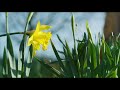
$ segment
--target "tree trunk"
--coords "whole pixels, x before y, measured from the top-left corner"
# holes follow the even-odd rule
[[[118,35],[118,34],[120,31],[120,12],[108,12],[106,16],[105,24],[104,29],[104,31],[105,39],[108,40],[112,32],[115,34],[113,35]]]

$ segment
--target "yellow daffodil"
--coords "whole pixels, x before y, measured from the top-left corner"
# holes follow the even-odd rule
[[[39,50],[41,46],[43,50],[47,50],[47,47],[49,43],[49,41],[52,35],[51,32],[42,32],[42,30],[47,30],[51,28],[51,26],[45,25],[41,25],[40,22],[38,22],[36,28],[36,30],[33,30],[31,35],[30,36],[29,40],[28,41],[28,45],[29,47],[32,43],[33,51],[33,56],[37,55],[36,54],[36,50]]]

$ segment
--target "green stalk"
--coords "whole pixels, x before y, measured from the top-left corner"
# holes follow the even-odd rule
[[[71,24],[72,28],[72,30],[74,43],[74,48],[76,52],[76,47],[75,36],[75,32],[74,34],[75,30],[75,19],[73,14],[72,12],[71,22],[72,26]]]
[[[7,41],[7,53],[10,66],[10,68],[9,66],[12,78],[16,78],[16,63],[13,50],[12,42],[10,37],[8,33],[9,33],[8,28],[9,30],[8,25],[8,12],[5,13],[6,19],[6,27]]]
[[[5,13],[6,19],[6,32],[8,35],[8,12]]]
[[[12,33],[9,33],[0,35],[0,37],[6,36],[9,35],[13,35],[20,34],[24,34],[24,32],[16,32]],[[27,32],[26,35],[29,35]]]
[[[24,77],[24,52],[25,48],[24,44],[25,46],[26,36],[26,31],[27,33],[29,23],[34,13],[35,12],[30,12],[28,15],[27,20],[24,31],[24,33],[21,44],[20,45],[20,50],[22,53],[21,52],[22,59],[21,57],[22,65],[22,73],[21,77]]]

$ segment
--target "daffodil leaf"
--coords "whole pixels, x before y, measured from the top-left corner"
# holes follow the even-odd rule
[[[74,77],[75,78],[79,77],[79,73],[77,69],[77,66],[75,64],[75,60],[73,58],[72,54],[68,45],[66,41],[66,49],[69,60],[70,64]],[[77,60],[76,59],[76,61],[77,61]]]
[[[115,66],[107,73],[106,78],[118,78],[117,73],[117,68],[120,66],[118,65]]]
[[[15,78],[16,76],[17,71],[16,70],[16,63],[13,50],[12,42],[9,35],[7,35],[7,49],[8,59],[10,64],[11,72],[12,77]]]
[[[47,69],[52,73],[56,75],[58,77],[63,77],[63,75],[61,75],[61,73],[57,70],[49,65],[44,63],[44,62],[35,57],[36,60]]]
[[[88,35],[88,40],[89,38],[92,42],[92,37],[89,26],[88,21],[86,21],[86,27]]]
[[[9,34],[7,33],[9,33],[8,30],[8,13],[6,13],[6,26],[7,40],[7,52],[9,63],[10,63],[11,75],[13,78],[16,78],[17,73],[16,68],[16,63],[13,50],[12,42]]]
[[[31,67],[32,63],[32,55],[33,49],[32,51],[32,46],[30,46],[29,49],[28,56],[27,63],[25,67],[26,67],[26,71],[25,69],[26,73],[26,77],[29,77]]]
[[[6,19],[6,33],[8,34],[9,33],[8,30],[8,12],[5,13]]]
[[[120,48],[118,54],[117,59],[117,63],[119,63],[120,59]]]
[[[83,70],[85,66],[86,68],[85,63],[86,59],[85,61],[86,57],[86,47],[85,43],[80,43],[79,41],[77,49],[78,53],[78,55],[80,66],[79,70],[82,78],[83,76]]]
[[[73,14],[72,13],[71,22],[72,30],[74,43],[74,49],[76,52],[76,48],[75,35],[75,19]]]
[[[72,70],[71,63],[70,65],[69,57],[65,48],[63,47],[64,54],[65,58],[65,65],[67,72],[67,76],[65,77],[71,77],[69,78],[74,77]]]
[[[110,64],[111,65],[113,60],[111,52],[109,47],[105,41],[105,48],[106,54]]]
[[[8,71],[9,67],[8,69],[8,63],[7,58],[6,49],[4,48],[3,56],[3,60],[2,69],[3,67],[2,71],[3,77],[7,77],[8,75]]]
[[[18,62],[18,68],[17,77],[20,78],[21,78],[22,72],[23,74],[22,69],[24,63],[23,59],[24,61],[23,57],[24,55],[23,54],[25,53],[22,52],[23,48],[23,43],[24,43],[22,39],[19,49]]]
[[[75,30],[75,20],[74,15],[72,15],[71,20],[71,24],[72,28],[73,38],[75,38],[75,32],[74,34]]]
[[[16,78],[17,76],[17,75],[16,62],[14,57],[12,57],[11,52],[10,54],[9,50],[7,50],[8,54],[8,59],[10,64],[11,74],[12,78]]]
[[[66,71],[65,66],[64,66],[62,61],[54,45],[52,41],[53,40],[50,40],[51,42],[52,47],[55,54],[60,66],[63,70],[66,74]]]
[[[18,75],[19,77],[23,77],[25,74],[25,73],[24,70],[25,72],[24,68],[25,70],[24,65],[24,52],[25,48],[26,44],[25,46],[26,38],[26,32],[28,28],[28,26],[32,17],[34,13],[35,12],[30,12],[28,15],[26,22],[25,29],[24,30],[24,34],[22,40],[20,44],[19,51],[18,65],[18,72],[19,70]],[[19,72],[20,72],[20,73],[19,74]]]
[[[91,77],[94,77],[95,75],[94,71],[97,66],[96,53],[95,47],[91,40],[89,38],[88,43],[88,59],[89,63],[88,61],[89,64],[88,64],[90,67],[91,73]]]
[[[65,48],[65,45],[57,33],[57,37],[58,39],[63,45]]]

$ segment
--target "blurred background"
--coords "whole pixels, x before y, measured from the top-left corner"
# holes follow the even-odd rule
[[[101,36],[104,32],[107,38],[110,34],[110,31],[115,31],[117,32],[119,28],[116,27],[120,27],[115,24],[115,22],[119,21],[120,23],[120,20],[117,20],[119,19],[114,17],[119,17],[118,13],[116,14],[117,13],[95,12],[73,12],[74,15],[76,23],[76,29],[75,36],[76,34],[76,39],[82,39],[84,32],[86,32],[86,19],[89,23],[90,28],[95,44],[97,41],[96,39],[100,31]],[[71,12],[36,12],[31,20],[29,29],[35,29],[36,27],[37,22],[40,21],[42,25],[43,24],[52,26],[53,28],[48,31],[51,31],[52,33],[52,39],[54,43],[54,44],[58,50],[62,51],[62,45],[57,38],[56,34],[58,34],[64,42],[66,39],[70,47],[73,47],[73,42],[71,24],[71,16],[72,16]],[[9,32],[23,32],[25,27],[26,20],[27,18],[28,12],[9,12],[8,21],[9,19],[8,25],[9,23]],[[42,51],[42,49],[38,51],[37,52],[37,57],[41,58],[41,60],[44,59],[55,61],[56,59],[56,58],[52,49],[51,45],[49,43],[48,50],[46,51]],[[18,57],[18,53],[20,44],[22,37],[22,35],[12,35],[11,37],[14,49],[14,53],[16,58]],[[3,34],[5,34],[5,14],[6,13],[2,12],[0,14],[0,35]],[[6,37],[0,37],[0,60],[1,64],[3,53],[4,46],[6,45]],[[34,68],[32,70],[34,73],[34,70],[39,70],[40,68],[40,67],[34,60],[33,62],[33,66]],[[35,76],[37,75],[33,75],[31,76]],[[26,54],[27,56],[27,51]],[[34,67],[35,65],[36,67]]]

